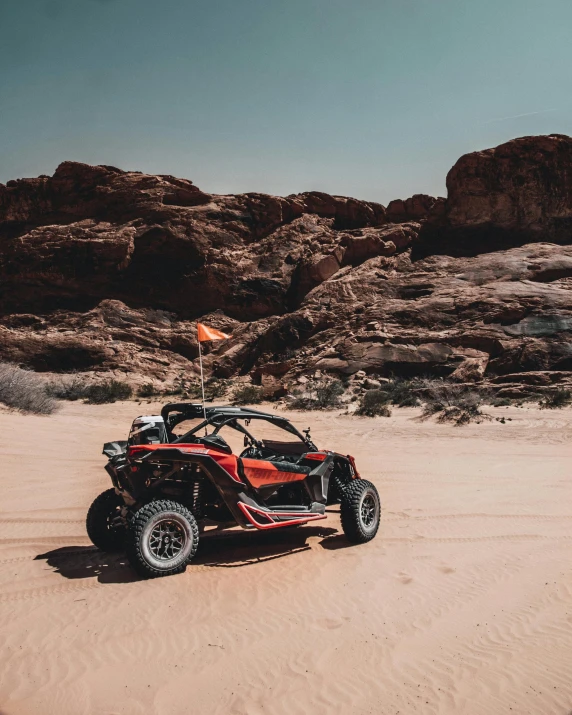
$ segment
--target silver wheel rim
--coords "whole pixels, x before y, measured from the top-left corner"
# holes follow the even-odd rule
[[[155,524],[148,537],[148,544],[149,550],[153,557],[161,561],[169,561],[175,559],[184,549],[187,539],[185,531],[178,522],[168,519],[164,519]]]
[[[360,520],[365,530],[370,531],[375,528],[376,523],[377,523],[379,508],[377,500],[373,494],[368,492],[364,496],[360,505]]]
[[[147,524],[142,535],[141,548],[142,554],[149,565],[159,570],[169,570],[178,566],[182,563],[187,561],[192,551],[194,541],[194,537],[191,526],[185,518],[176,512],[162,512],[151,518]]]

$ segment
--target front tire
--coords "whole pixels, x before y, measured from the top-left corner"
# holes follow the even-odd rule
[[[93,502],[88,512],[86,520],[86,529],[89,537],[93,544],[99,549],[106,552],[113,552],[122,549],[125,536],[125,527],[122,522],[120,511],[124,504],[123,499],[111,488],[100,494]]]
[[[168,500],[158,500],[145,505],[136,512],[130,524],[125,543],[125,550],[130,563],[139,575],[147,578],[172,575],[184,572],[188,563],[196,553],[199,540],[199,531],[197,523],[191,512],[180,503]]]
[[[348,540],[353,543],[366,543],[375,537],[379,527],[381,509],[379,495],[375,486],[367,480],[353,479],[343,491],[340,498],[341,504],[340,508],[342,528]]]

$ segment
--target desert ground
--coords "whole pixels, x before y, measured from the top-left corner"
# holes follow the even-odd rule
[[[179,713],[240,715],[314,713],[392,714],[429,713],[567,715],[572,709],[572,478],[572,411],[509,407],[488,410],[511,420],[458,427],[419,421],[416,409],[394,410],[392,418],[354,418],[333,413],[289,414],[301,428],[310,425],[317,445],[353,454],[364,477],[376,483],[383,501],[382,525],[374,542],[350,547],[341,533],[337,508],[320,525],[269,534],[233,530],[203,537],[196,559],[184,575],[149,581],[139,580],[121,555],[106,556],[90,545],[83,524],[91,500],[109,485],[101,452],[102,442],[125,437],[132,418],[154,409],[134,402],[100,406],[69,403],[50,418],[0,412],[1,455],[0,558],[0,710],[3,715],[171,715]]]

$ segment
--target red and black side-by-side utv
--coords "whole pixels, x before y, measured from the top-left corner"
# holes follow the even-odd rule
[[[106,443],[103,452],[109,459],[106,469],[114,485],[95,499],[87,514],[87,531],[94,545],[105,551],[124,549],[131,564],[140,575],[151,577],[181,573],[196,553],[200,534],[206,526],[229,527],[238,525],[247,529],[267,530],[296,526],[326,518],[326,505],[340,503],[342,529],[350,542],[365,543],[377,534],[380,517],[380,500],[375,486],[359,477],[353,457],[317,448],[311,440],[309,429],[301,433],[286,418],[247,408],[220,406],[203,407],[199,404],[167,404],[158,416],[139,417],[133,423],[128,440]],[[232,441],[242,437],[243,450],[237,456],[226,439]],[[192,426],[188,431],[180,430],[186,424]]]

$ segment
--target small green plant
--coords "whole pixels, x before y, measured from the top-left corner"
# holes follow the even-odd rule
[[[240,387],[234,392],[233,399],[233,404],[257,404],[263,401],[264,397],[264,392],[263,388],[253,385],[245,385]]]
[[[545,395],[539,402],[539,407],[543,409],[559,409],[570,405],[572,401],[572,393],[569,389],[559,388]]]
[[[131,386],[124,382],[113,379],[110,379],[103,382],[90,385],[86,390],[85,398],[87,403],[94,404],[100,404],[111,403],[116,401],[129,399],[133,393]]]
[[[388,405],[388,396],[386,392],[380,389],[372,389],[366,391],[362,396],[357,410],[356,411],[356,415],[373,417],[376,416],[380,416],[391,417],[391,411]]]

